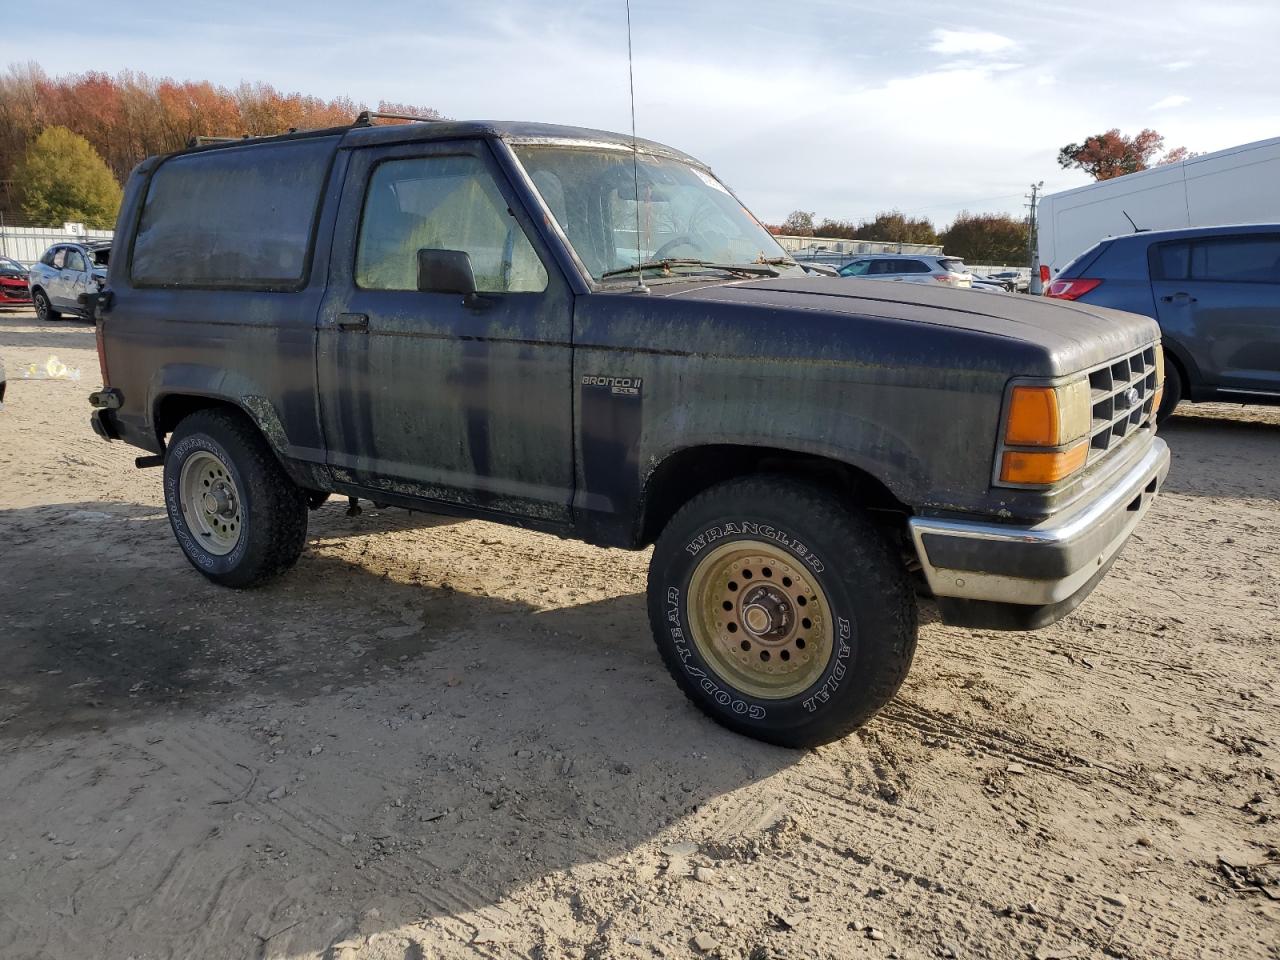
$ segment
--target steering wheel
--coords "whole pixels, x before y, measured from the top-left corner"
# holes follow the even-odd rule
[[[654,253],[653,259],[658,260],[665,259],[671,250],[683,245],[690,246],[696,250],[700,249],[692,236],[685,234],[674,238],[661,245]]]

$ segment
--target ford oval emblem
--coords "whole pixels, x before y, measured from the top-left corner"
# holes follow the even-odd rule
[[[1128,407],[1133,407],[1137,405],[1140,398],[1139,391],[1134,387],[1129,387],[1124,394],[1124,399]]]

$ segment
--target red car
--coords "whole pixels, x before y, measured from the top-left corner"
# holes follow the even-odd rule
[[[9,306],[29,306],[32,302],[28,281],[29,269],[13,259],[0,256],[0,307]]]

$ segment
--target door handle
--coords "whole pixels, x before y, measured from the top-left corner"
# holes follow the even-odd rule
[[[1197,298],[1184,292],[1179,292],[1161,297],[1161,302],[1170,303],[1177,301],[1183,301],[1191,303],[1197,302]]]
[[[369,318],[367,314],[359,313],[345,313],[339,314],[337,326],[342,331],[367,331],[369,327]]]

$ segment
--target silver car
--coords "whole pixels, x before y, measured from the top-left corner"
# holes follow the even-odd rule
[[[33,303],[39,319],[45,321],[60,319],[63,314],[85,315],[78,298],[83,294],[97,293],[106,280],[110,249],[110,241],[88,241],[81,243],[59,243],[49,248],[39,262],[30,269],[29,282]]]
[[[936,283],[959,288],[971,288],[972,276],[961,259],[939,255],[873,254],[859,257],[841,267],[838,272],[842,277],[857,277],[913,283]]]

